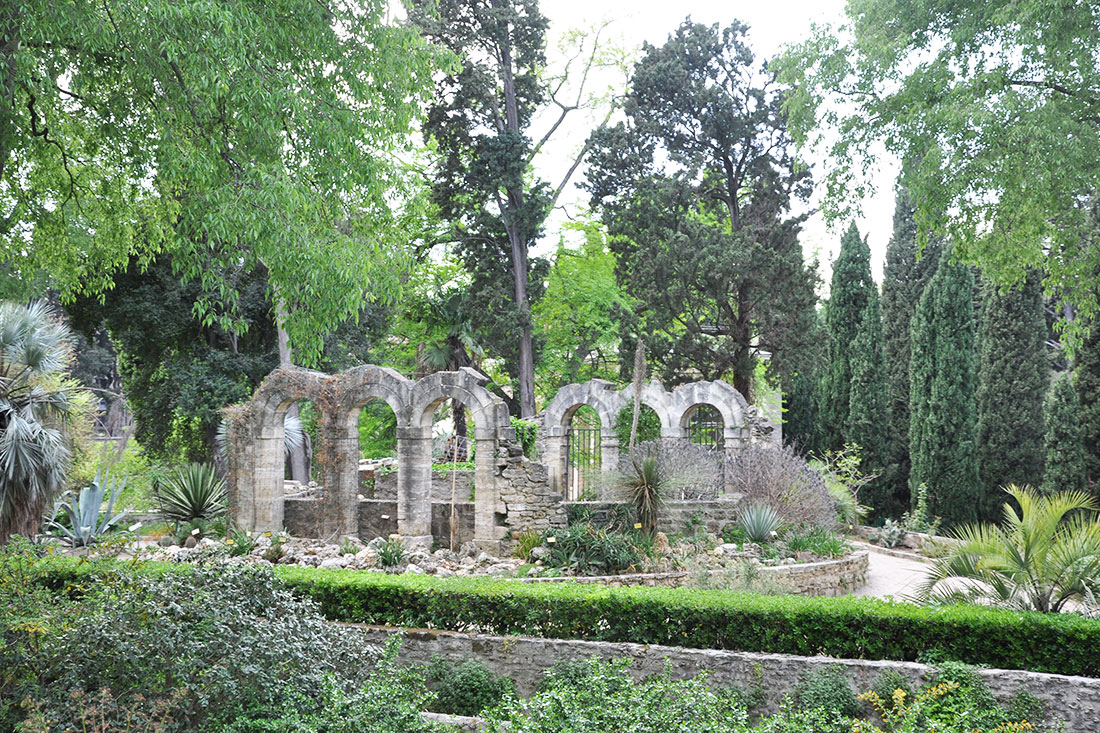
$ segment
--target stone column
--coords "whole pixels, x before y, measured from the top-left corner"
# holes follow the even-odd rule
[[[495,467],[497,444],[496,440],[478,437],[476,441],[474,482],[475,492],[475,519],[474,542],[484,551],[494,554],[499,554],[501,550],[501,543],[495,515],[499,508],[500,488],[497,482]]]
[[[550,491],[564,496],[566,492],[565,480],[568,457],[566,451],[567,443],[566,428],[555,426],[547,429],[547,434],[545,438],[545,449],[544,460],[547,467]]]
[[[358,457],[359,449],[357,424],[347,415],[338,415],[330,419],[325,414],[322,418],[320,443],[315,452],[315,461],[320,468],[324,494],[319,513],[319,536],[342,543],[345,539],[358,537]]]
[[[262,426],[254,443],[253,491],[253,504],[250,520],[243,527],[253,531],[264,531],[279,532],[283,531],[284,507],[284,442],[281,426]]]
[[[397,427],[398,445],[397,510],[398,530],[405,548],[430,551],[433,540],[431,532],[431,427]]]

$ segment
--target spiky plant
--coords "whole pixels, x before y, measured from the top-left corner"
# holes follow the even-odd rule
[[[1019,506],[1019,512],[1010,501],[1003,505],[1003,525],[973,524],[956,529],[952,534],[961,542],[948,555],[936,561],[925,582],[918,588],[917,599],[926,602],[976,602],[1021,610],[1059,612],[1074,604],[1093,605],[1100,594],[1100,522],[1097,518],[1098,505],[1090,495],[1077,491],[1064,491],[1045,496],[1031,488],[1013,486],[1004,488]]]
[[[59,502],[48,522],[49,528],[57,532],[65,538],[72,547],[88,547],[116,528],[128,512],[124,510],[119,513],[114,513],[114,506],[125,485],[125,481],[113,482],[110,477],[97,474],[91,485],[83,488],[78,494],[65,493],[69,500]],[[68,523],[57,522],[57,518],[62,512],[66,518]],[[107,507],[103,507],[104,498],[108,498]]]
[[[63,376],[71,360],[71,336],[66,326],[58,320],[43,301],[27,305],[4,302],[0,304],[0,544],[5,544],[13,534],[32,535],[38,531],[45,508],[64,487],[71,456],[69,430],[82,410],[85,394]]]
[[[743,509],[739,514],[739,522],[746,536],[753,542],[762,544],[772,541],[782,522],[781,517],[777,511],[771,507],[763,504],[754,504]]]
[[[163,484],[157,487],[156,493],[164,519],[171,522],[186,522],[197,519],[208,519],[225,514],[227,497],[224,481],[217,473],[213,465],[209,464],[192,463],[175,470]]]

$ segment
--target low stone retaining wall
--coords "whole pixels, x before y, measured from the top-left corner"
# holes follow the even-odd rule
[[[371,499],[360,499],[359,503],[358,524],[359,537],[364,541],[379,537],[387,537],[398,532],[397,500]],[[316,537],[321,501],[315,498],[287,498],[285,502],[284,526],[289,534],[298,537]],[[474,536],[475,508],[473,502],[463,501],[455,504],[458,520],[458,544],[472,540]],[[450,503],[432,502],[431,534],[444,544],[450,533]]]
[[[897,670],[915,686],[930,681],[936,670],[928,665],[904,662],[841,659],[693,649],[655,645],[547,639],[528,637],[507,637],[416,629],[401,630],[390,627],[359,626],[370,643],[382,643],[395,633],[403,636],[399,658],[406,663],[428,663],[435,655],[455,660],[474,657],[515,682],[519,695],[532,695],[545,670],[558,661],[590,659],[630,659],[629,673],[638,680],[661,674],[668,668],[673,679],[686,679],[708,671],[710,684],[719,687],[735,686],[746,691],[760,690],[764,700],[760,713],[775,713],[784,696],[790,693],[804,673],[826,665],[841,665],[856,692],[868,691],[885,669]],[[1009,670],[983,669],[978,671],[999,701],[1006,702],[1021,688],[1045,702],[1049,716],[1066,722],[1066,733],[1093,733],[1100,730],[1100,679]]]
[[[770,566],[760,565],[756,568],[759,574],[785,586],[791,593],[809,596],[838,596],[848,594],[865,584],[868,567],[868,552],[859,551],[843,558],[804,564]],[[522,578],[519,582],[544,583],[568,581],[583,584],[601,584],[613,587],[636,586],[658,586],[677,587],[695,583],[709,587],[721,587],[724,571],[711,571],[704,577],[685,571],[658,573],[630,574],[607,576],[589,576],[545,578]]]

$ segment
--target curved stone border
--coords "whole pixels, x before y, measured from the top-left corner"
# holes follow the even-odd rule
[[[839,596],[849,594],[863,585],[866,581],[869,563],[867,551],[858,551],[842,558],[809,563],[773,566],[758,564],[760,574],[788,587],[791,593],[809,596]],[[518,582],[537,583],[572,582],[580,584],[601,584],[613,587],[636,586],[656,586],[679,587],[698,576],[687,571],[626,574],[607,576],[578,576],[519,578]],[[708,578],[721,579],[726,571],[718,570],[707,573]]]

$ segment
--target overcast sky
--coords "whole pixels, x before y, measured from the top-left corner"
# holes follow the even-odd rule
[[[738,3],[719,0],[685,0],[678,2],[663,0],[541,0],[540,9],[550,19],[549,60],[552,66],[557,56],[561,35],[571,30],[588,28],[607,20],[613,21],[606,32],[613,41],[627,48],[639,48],[644,41],[659,46],[688,15],[694,22],[727,24],[736,18],[749,26],[749,41],[759,60],[772,57],[787,44],[799,41],[808,35],[811,23],[840,23],[843,19],[844,0],[773,0],[769,2]],[[877,195],[863,202],[863,217],[857,220],[858,229],[869,239],[874,276],[880,281],[885,249],[891,233],[897,163],[888,160],[877,177]],[[543,177],[556,186],[594,121],[579,115],[569,120],[537,163]],[[838,251],[842,228],[828,229],[819,214],[805,224],[802,239],[806,254],[821,259],[823,277],[828,280],[829,264]],[[585,193],[574,188],[562,195],[568,210],[587,201]],[[556,245],[560,213],[551,219],[546,244]],[[817,181],[828,161],[810,158]],[[583,167],[573,177],[573,184],[583,179]]]

